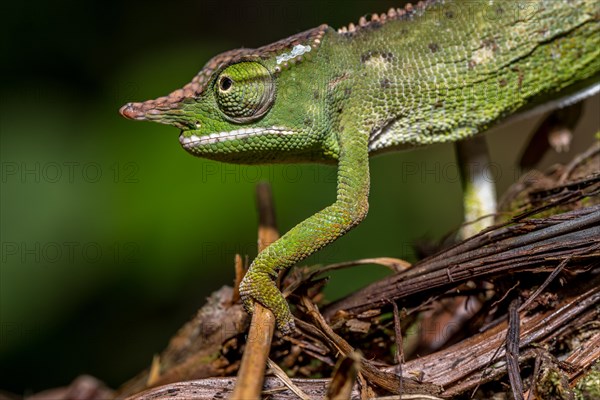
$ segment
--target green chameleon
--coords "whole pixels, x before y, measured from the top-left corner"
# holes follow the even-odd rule
[[[225,52],[211,59],[190,83],[166,96],[140,103],[128,103],[119,110],[127,118],[173,125],[181,130],[180,143],[192,155],[226,162],[247,164],[297,162],[337,163],[337,197],[334,203],[298,224],[257,256],[239,287],[246,310],[251,311],[256,300],[274,312],[279,330],[287,334],[295,327],[288,305],[273,281],[278,271],[292,266],[343,235],[367,216],[369,187],[369,157],[383,152],[468,138],[513,115],[527,110],[552,109],[574,102],[600,91],[600,9],[598,0],[538,0],[529,2],[485,0],[469,1],[430,0],[372,16],[338,30],[323,25],[257,49],[244,48]]]

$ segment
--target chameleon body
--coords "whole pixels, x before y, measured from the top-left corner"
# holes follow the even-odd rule
[[[381,152],[467,138],[510,116],[545,104],[554,107],[568,99],[577,100],[598,91],[600,68],[600,13],[597,0],[541,0],[524,3],[487,0],[462,2],[431,0],[367,18],[339,30],[323,25],[261,48],[232,50],[212,58],[189,84],[164,97],[140,103],[130,103],[122,107],[121,114],[129,119],[154,121],[179,127],[182,148],[196,156],[233,163],[323,162],[338,164],[337,198],[334,203],[298,224],[256,257],[239,288],[248,311],[257,300],[275,313],[279,329],[287,333],[295,326],[289,308],[273,281],[278,271],[291,266],[340,237],[362,221],[368,211],[369,175],[369,157]]]

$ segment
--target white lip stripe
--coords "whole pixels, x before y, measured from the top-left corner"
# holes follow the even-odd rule
[[[270,134],[285,135],[294,134],[295,132],[283,127],[272,127],[268,128],[246,128],[232,131],[215,133],[203,136],[198,136],[194,135],[187,137],[180,135],[179,139],[181,144],[186,148],[202,145],[212,144],[228,140],[240,139],[260,135]]]

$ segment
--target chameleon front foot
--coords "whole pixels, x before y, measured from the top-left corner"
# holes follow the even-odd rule
[[[251,267],[241,282],[239,289],[244,307],[248,313],[252,314],[255,302],[257,302],[261,304],[272,312],[276,319],[277,328],[284,334],[290,334],[294,331],[295,327],[294,321],[288,305],[285,299],[274,283],[269,274],[261,272],[254,272]]]

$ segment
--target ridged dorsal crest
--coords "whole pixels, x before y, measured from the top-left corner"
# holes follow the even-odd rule
[[[404,8],[390,8],[387,13],[379,14],[375,13],[371,15],[369,20],[364,16],[360,18],[357,24],[351,23],[346,26],[342,27],[337,30],[337,33],[351,35],[364,30],[377,28],[389,21],[396,20],[408,20],[415,16],[421,15],[424,10],[432,4],[438,2],[435,0],[426,0],[424,1],[420,1],[415,5],[410,3],[406,4]]]

